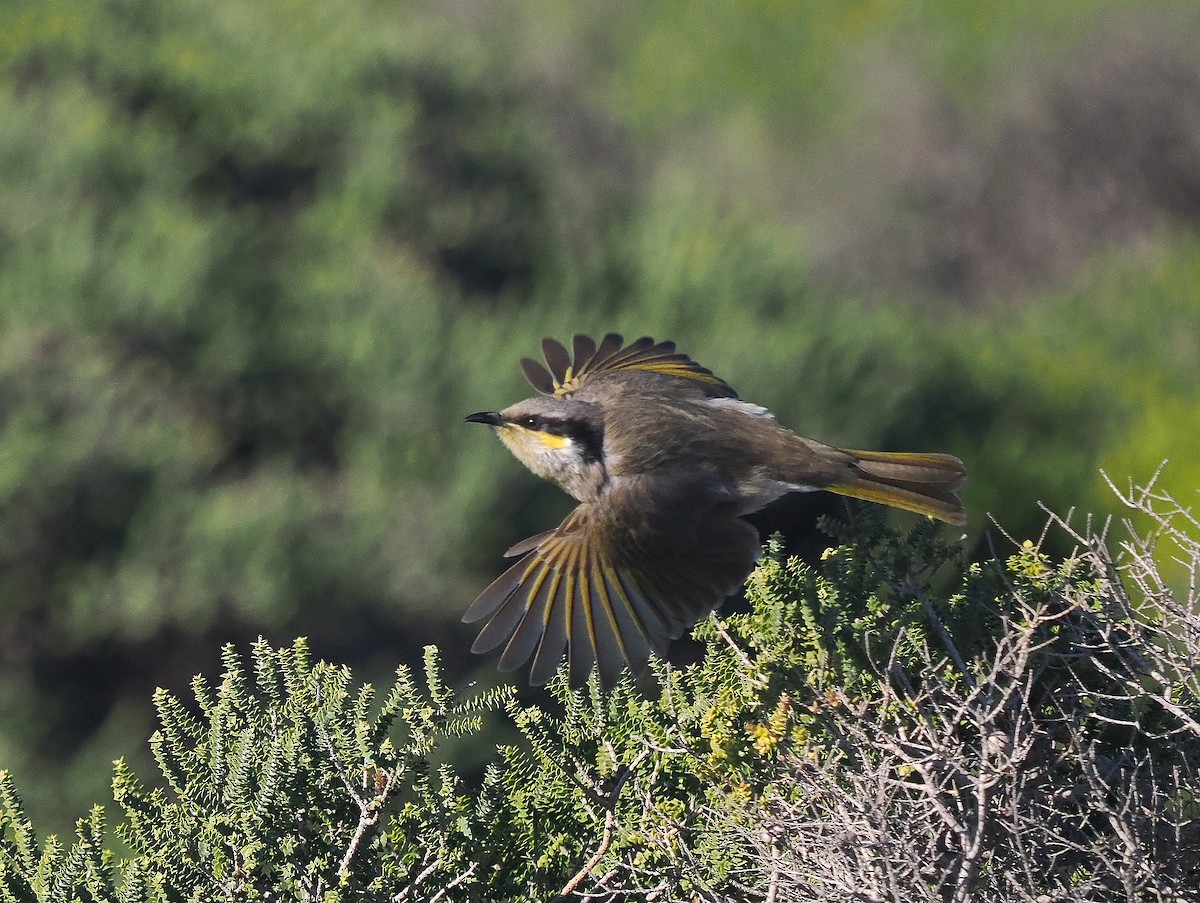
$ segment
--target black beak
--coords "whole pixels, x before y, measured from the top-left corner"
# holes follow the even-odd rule
[[[493,426],[499,426],[502,422],[499,412],[488,412],[486,411],[469,414],[464,419],[465,422],[478,423],[482,423]]]

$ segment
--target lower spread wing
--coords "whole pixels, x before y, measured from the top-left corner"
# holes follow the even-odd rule
[[[663,656],[671,642],[717,605],[744,580],[758,556],[759,544],[755,529],[734,515],[735,506],[720,488],[702,485],[680,490],[608,492],[601,500],[578,506],[556,530],[515,545],[509,554],[524,556],[482,592],[462,619],[469,623],[491,617],[471,649],[483,653],[505,643],[499,666],[502,671],[516,670],[532,656],[531,684],[545,684],[566,653],[572,687],[583,683],[596,663],[605,689],[615,683],[626,662],[636,672],[643,669],[652,651]]]

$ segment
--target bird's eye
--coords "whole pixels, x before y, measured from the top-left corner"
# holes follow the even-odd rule
[[[535,415],[531,415],[523,419],[522,425],[527,428],[533,430],[539,429],[541,424],[541,418]]]

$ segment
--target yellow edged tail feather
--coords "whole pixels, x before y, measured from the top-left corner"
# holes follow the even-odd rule
[[[874,502],[933,517],[958,526],[965,525],[967,517],[956,491],[966,482],[966,470],[961,460],[951,455],[940,454],[876,452],[853,450],[855,479],[821,487],[832,492]]]

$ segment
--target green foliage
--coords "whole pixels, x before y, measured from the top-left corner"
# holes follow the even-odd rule
[[[751,841],[764,812],[756,801],[788,798],[792,763],[840,759],[839,719],[847,710],[917,730],[929,713],[907,704],[989,679],[1003,692],[1005,674],[986,676],[987,658],[1020,634],[1023,612],[1052,611],[1035,629],[1036,691],[1045,701],[1044,736],[1071,711],[1080,744],[1116,753],[1129,747],[1131,725],[1156,766],[1192,767],[1200,738],[1174,740],[1178,718],[1200,716],[1193,697],[1181,715],[1156,703],[1153,692],[1122,699],[1118,676],[1130,659],[1119,636],[1152,627],[1103,608],[1111,580],[1071,559],[1056,565],[1030,543],[1006,561],[967,565],[957,544],[942,540],[928,521],[902,535],[872,516],[852,524],[827,523],[838,543],[815,565],[783,559],[774,544],[747,586],[748,609],[706,620],[694,632],[704,645],[703,662],[678,670],[656,661],[657,694],[647,694],[628,679],[604,695],[595,683],[572,693],[562,673],[552,681],[547,704],[524,703],[508,688],[463,696],[446,687],[436,649],[426,648],[423,689],[405,666],[379,702],[370,684],[354,689],[349,668],[312,661],[304,640],[279,650],[260,640],[251,651],[249,669],[231,646],[223,651],[224,674],[217,685],[197,676],[190,703],[163,689],[154,694],[161,727],[150,742],[162,778],[146,787],[124,761],[117,761],[112,792],[122,818],[114,829],[127,851],[114,854],[101,807],[79,821],[71,847],[52,836],[40,843],[7,772],[0,776],[0,899],[5,901],[278,899],[527,900],[585,891],[625,899],[635,886],[680,898],[762,899],[764,878]],[[445,757],[448,739],[481,731],[485,716],[501,709],[517,727],[522,742],[501,747],[481,776],[466,780]],[[1083,777],[1061,763],[1053,787],[1072,787]],[[1081,688],[1100,706],[1088,729]],[[1094,663],[1080,667],[1078,651],[1091,647]],[[1137,671],[1148,687],[1163,677]]]
[[[478,60],[472,49],[421,28],[414,33],[370,3],[293,19],[294,3],[18,4],[3,13],[14,29],[0,109],[8,123],[0,150],[0,233],[6,415],[3,491],[5,595],[20,607],[35,599],[58,629],[64,650],[113,634],[137,638],[171,627],[202,633],[219,614],[216,600],[255,625],[287,622],[299,611],[350,598],[382,609],[393,602],[385,584],[402,579],[389,546],[402,544],[407,524],[389,533],[367,519],[380,491],[415,497],[441,472],[435,448],[447,425],[431,415],[444,374],[435,363],[454,321],[440,280],[467,290],[517,290],[553,258],[535,145],[517,105],[480,62],[459,69],[454,56]],[[76,541],[58,541],[65,521]]]
[[[607,86],[615,105],[634,126],[659,136],[671,126],[702,116],[722,124],[750,114],[785,133],[833,129],[847,117],[846,106],[865,103],[855,73],[891,42],[901,41],[929,77],[968,97],[976,97],[1006,53],[1012,53],[1014,44],[1068,50],[1083,37],[1081,24],[1137,6],[1128,0],[1047,4],[1026,1],[980,7],[964,0],[941,0],[916,6],[869,0],[851,0],[814,4],[717,1],[701,9],[680,0],[663,0],[652,4],[618,4],[623,44],[603,50],[617,58]],[[544,14],[542,4],[527,4],[528,15]]]
[[[253,674],[247,674],[233,648],[224,650],[225,672],[216,689],[199,676],[193,684],[195,709],[163,689],[154,695],[162,728],[149,741],[166,785],[147,789],[123,760],[116,763],[112,794],[124,817],[115,832],[128,849],[115,881],[114,856],[101,845],[107,840],[101,808],[79,822],[75,845],[66,850],[52,836],[40,849],[6,772],[3,785],[4,824],[13,837],[5,849],[0,892],[5,900],[58,900],[86,890],[95,900],[276,899],[280,893],[294,899],[386,898],[401,888],[424,882],[449,882],[460,868],[471,866],[494,809],[495,788],[467,796],[451,769],[431,766],[430,753],[448,738],[479,730],[482,713],[501,704],[509,691],[495,690],[461,700],[442,685],[436,650],[426,650],[426,691],[420,691],[407,668],[399,668],[395,683],[378,705],[371,685],[352,690],[349,669],[311,662],[305,641],[298,640],[289,648],[277,650],[260,641],[252,651]],[[386,813],[387,828],[377,827]]]

